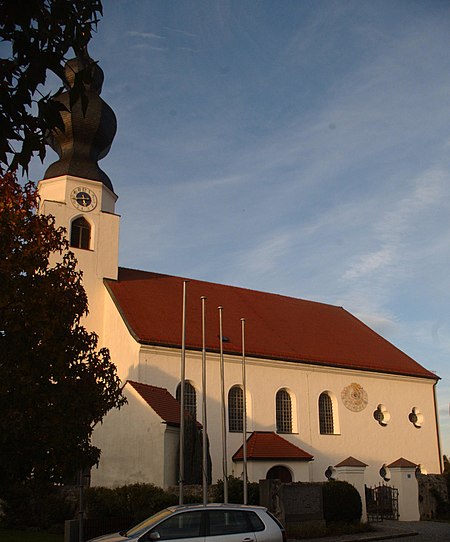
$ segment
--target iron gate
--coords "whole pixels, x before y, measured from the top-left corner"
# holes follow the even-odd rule
[[[381,521],[384,519],[391,519],[398,520],[399,515],[398,510],[398,489],[384,484],[380,484],[376,486],[371,487],[365,486],[366,505],[367,517],[368,521]]]

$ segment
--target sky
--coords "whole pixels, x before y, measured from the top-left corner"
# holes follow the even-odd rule
[[[438,385],[442,452],[450,455],[450,310],[449,287],[450,251],[450,68],[449,41],[450,7],[449,1],[381,0],[244,0],[104,0],[104,15],[88,50],[106,73],[102,97],[115,111],[119,128],[110,153],[99,165],[108,174],[119,197],[116,210],[121,216],[120,265],[128,267],[235,285],[343,306],[442,379]],[[30,175],[38,180],[56,156],[51,150],[43,166],[35,159]]]

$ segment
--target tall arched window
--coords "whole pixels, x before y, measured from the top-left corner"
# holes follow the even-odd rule
[[[91,227],[88,221],[83,217],[79,217],[73,221],[71,225],[70,246],[74,247],[88,250],[90,247]]]
[[[228,396],[228,410],[229,432],[243,432],[243,391],[241,387],[236,385],[232,387],[229,391]]]
[[[276,429],[278,433],[292,433],[292,405],[291,398],[289,393],[286,389],[282,389],[277,392],[276,397]]]
[[[319,416],[320,434],[334,434],[334,428],[333,405],[332,400],[329,394],[323,391],[319,397],[319,401],[318,405],[319,409]]]
[[[196,420],[196,392],[194,387],[189,381],[185,381],[184,392],[184,402],[185,408]],[[181,399],[181,382],[177,387],[176,393],[176,397],[179,402]]]

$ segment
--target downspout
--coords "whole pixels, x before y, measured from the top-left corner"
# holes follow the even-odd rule
[[[438,381],[436,380],[433,385],[434,410],[435,410],[436,431],[437,439],[439,463],[440,467],[440,474],[442,474],[444,470],[443,465],[443,459],[441,451],[440,433],[439,418],[438,412],[437,399],[436,388]]]

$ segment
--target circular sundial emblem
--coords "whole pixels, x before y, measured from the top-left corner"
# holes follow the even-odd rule
[[[345,406],[350,410],[354,412],[358,412],[364,410],[368,403],[368,398],[367,393],[358,383],[353,383],[343,389],[341,393],[342,400]]]

